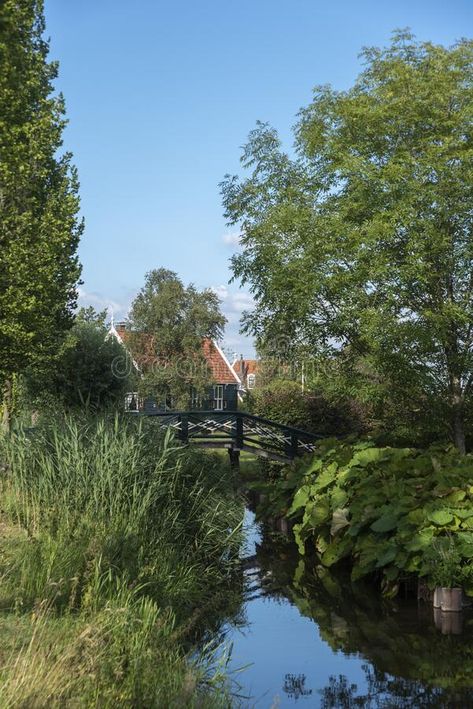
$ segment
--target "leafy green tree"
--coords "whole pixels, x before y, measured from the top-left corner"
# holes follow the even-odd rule
[[[220,310],[220,299],[210,288],[200,291],[192,284],[186,287],[174,272],[161,268],[147,272],[144,286],[133,302],[127,324],[131,333],[127,342],[141,370],[139,387],[144,394],[153,394],[160,400],[171,399],[173,405],[187,406],[192,388],[196,394],[204,394],[206,388],[212,381],[203,352],[202,345],[205,339],[221,339],[226,320]]]
[[[120,370],[126,354],[122,345],[108,335],[108,330],[105,323],[106,311],[97,313],[92,307],[79,309],[73,326],[66,336],[55,359],[40,368],[30,369],[25,376],[24,400],[23,408],[41,409],[45,407],[64,408],[69,410],[86,407],[93,411],[122,404],[124,395],[129,387],[128,377],[116,376],[117,362]]]
[[[295,133],[295,156],[286,155],[274,130],[262,123],[251,133],[241,161],[251,174],[242,181],[228,175],[223,184],[223,201],[228,222],[241,225],[243,252],[233,258],[233,273],[249,285],[256,298],[256,310],[245,321],[245,328],[267,344],[282,333],[290,335],[295,348],[301,344],[336,357],[348,345],[353,357],[368,358],[371,368],[405,395],[406,403],[412,391],[423,402],[426,416],[438,408],[459,451],[465,451],[464,415],[473,387],[473,248],[472,231],[473,175],[473,41],[462,40],[450,48],[416,41],[408,31],[399,31],[386,49],[370,48],[362,52],[365,67],[352,88],[340,92],[326,86],[317,88],[312,103],[301,111]]]
[[[76,286],[80,273],[76,252],[83,224],[77,218],[79,206],[77,177],[69,153],[61,153],[62,133],[66,122],[63,97],[54,93],[53,82],[57,75],[57,64],[48,62],[48,43],[43,39],[44,23],[42,0],[6,0],[0,4],[0,378],[4,383],[3,425],[8,426],[12,381],[15,375],[51,356],[57,350],[63,334],[73,323],[72,313],[76,302]]]

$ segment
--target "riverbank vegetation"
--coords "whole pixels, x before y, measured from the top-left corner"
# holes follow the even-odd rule
[[[467,593],[473,595],[473,569],[470,562],[473,552],[473,456],[459,454],[455,448],[435,446],[423,451],[410,448],[377,447],[373,442],[344,442],[328,439],[320,442],[313,458],[300,461],[282,471],[259,489],[265,492],[264,516],[289,516],[294,522],[294,535],[301,554],[310,556],[327,568],[338,565],[349,565],[353,581],[368,576],[376,580],[385,595],[396,596],[400,584],[412,578],[423,578],[429,586],[462,586]]]
[[[180,448],[170,436],[163,437],[149,424],[105,418],[92,420],[66,418],[62,423],[52,423],[32,431],[19,429],[1,440],[2,552],[0,560],[2,623],[7,640],[0,656],[1,706],[59,706],[76,702],[83,706],[133,705],[138,706],[217,706],[224,703],[225,686],[211,692],[212,682],[218,684],[218,675],[209,668],[210,656],[205,659],[205,632],[233,606],[227,602],[241,588],[235,571],[242,508],[219,459]]]

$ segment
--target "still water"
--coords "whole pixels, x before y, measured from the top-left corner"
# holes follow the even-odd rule
[[[225,636],[233,645],[230,667],[238,684],[242,706],[269,709],[304,708],[401,707],[473,708],[473,617],[471,613],[434,615],[431,605],[410,599],[393,602],[384,601],[370,589],[360,585],[352,586],[348,578],[342,579],[322,570],[315,571],[304,566],[286,539],[259,526],[248,509],[245,518],[246,544],[243,556],[245,595],[244,607],[238,623],[228,623]]]

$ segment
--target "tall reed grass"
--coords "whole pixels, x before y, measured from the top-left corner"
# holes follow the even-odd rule
[[[4,548],[0,562],[2,606],[19,614],[34,612],[35,619],[28,643],[12,658],[2,658],[0,704],[7,706],[44,706],[79,701],[79,705],[172,706],[220,702],[221,693],[202,694],[202,678],[209,679],[204,667],[186,662],[185,651],[191,649],[190,638],[196,639],[194,619],[206,610],[211,616],[219,590],[233,588],[240,537],[241,504],[232,488],[232,480],[217,458],[180,447],[169,434],[162,436],[152,422],[117,419],[65,419],[32,431],[20,430],[0,442],[2,508],[5,522],[19,530]],[[52,642],[47,640],[52,617],[64,619],[64,634]]]

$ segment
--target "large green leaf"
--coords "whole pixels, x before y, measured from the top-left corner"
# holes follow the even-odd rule
[[[338,467],[336,463],[332,463],[325,469],[320,473],[315,481],[312,486],[312,491],[315,493],[320,493],[331,484],[335,481]]]
[[[356,466],[361,467],[365,467],[372,463],[377,462],[386,457],[386,449],[380,448],[372,447],[356,452],[351,461],[349,465],[352,467]]]
[[[384,547],[380,548],[380,554],[375,567],[380,568],[389,564],[395,559],[398,549],[395,543],[390,543]]]
[[[321,558],[321,560],[324,566],[329,567],[333,565],[349,554],[352,547],[352,540],[348,537],[343,537],[345,538],[333,542],[328,546]]]
[[[330,531],[332,536],[334,536],[342,529],[349,525],[349,521],[347,517],[348,512],[348,508],[339,508],[334,511],[332,518],[331,528]]]
[[[305,543],[306,535],[301,534],[302,528],[302,524],[295,524],[293,530],[294,538],[298,548],[298,550],[301,555],[305,555]]]
[[[331,504],[334,509],[339,508],[343,508],[348,500],[348,495],[346,491],[342,489],[339,485],[335,485],[331,492]]]
[[[292,504],[289,509],[287,514],[290,516],[301,509],[301,508],[305,508],[310,497],[310,493],[311,489],[309,485],[303,485],[296,493],[293,500]]]
[[[425,549],[429,547],[432,541],[434,534],[434,528],[428,527],[412,535],[411,539],[407,542],[405,546],[408,551],[412,552],[419,551]]]
[[[466,491],[462,490],[456,490],[451,493],[445,498],[445,502],[449,504],[454,505],[464,500],[466,496]]]
[[[437,525],[442,526],[447,525],[453,522],[454,517],[450,510],[442,509],[431,511],[428,515],[428,519]]]
[[[315,503],[312,509],[307,521],[312,527],[316,528],[329,520],[331,513],[330,506],[326,500],[321,500]]]
[[[375,532],[380,532],[382,533],[390,531],[396,528],[398,524],[398,516],[391,511],[387,511],[386,513],[372,524],[370,528]]]

